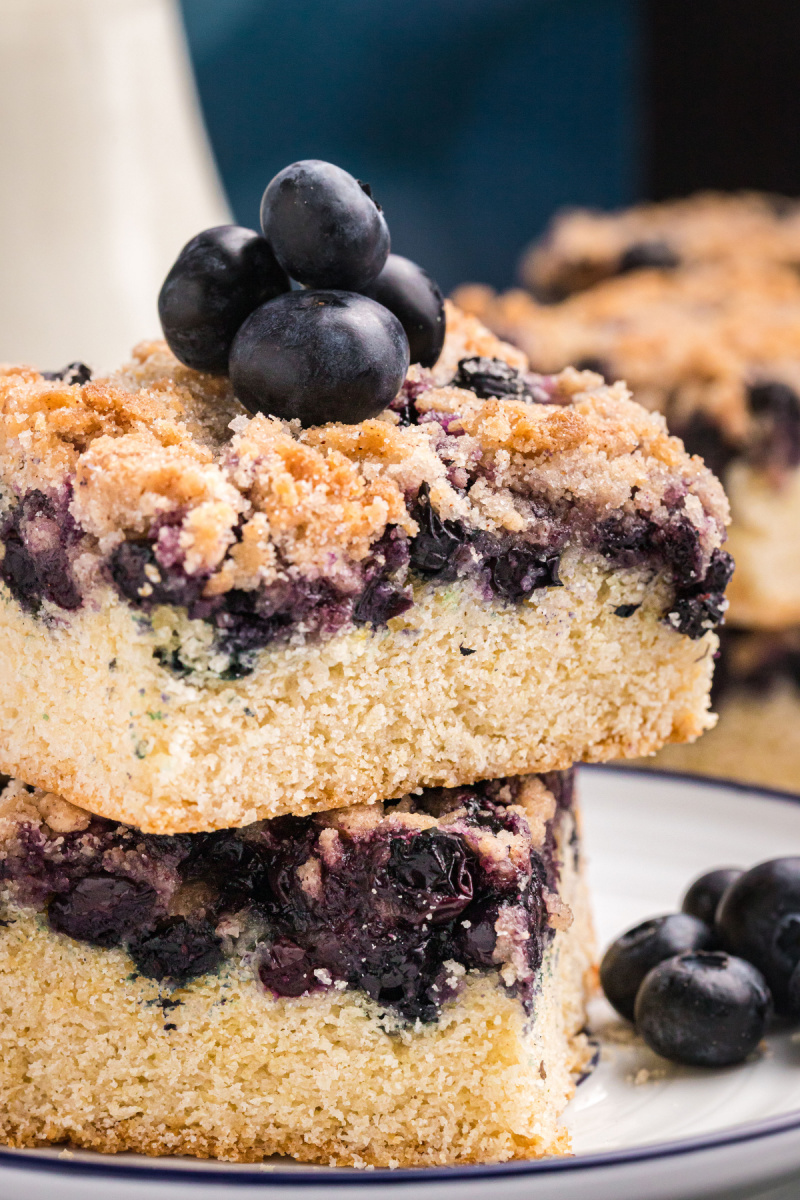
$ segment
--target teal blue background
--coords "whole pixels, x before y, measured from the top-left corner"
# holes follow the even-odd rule
[[[422,262],[446,290],[469,278],[504,286],[512,284],[520,251],[558,206],[571,203],[610,206],[631,202],[639,190],[638,88],[640,76],[636,0],[183,0],[183,9],[203,106],[215,153],[238,222],[253,226],[264,186],[276,171],[297,158],[316,157],[335,161],[371,184],[389,219],[394,249]]]

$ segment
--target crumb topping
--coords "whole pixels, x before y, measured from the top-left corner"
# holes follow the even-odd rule
[[[623,384],[606,387],[594,372],[569,369],[556,376],[526,376],[527,397],[480,399],[475,391],[451,383],[464,357],[495,358],[523,371],[526,356],[495,338],[479,321],[449,305],[447,338],[441,360],[431,372],[415,367],[404,386],[415,406],[414,422],[403,424],[398,408],[355,426],[335,423],[307,429],[261,415],[249,419],[221,380],[182,368],[161,343],[140,345],[132,362],[111,377],[82,385],[46,380],[28,368],[6,368],[0,382],[0,504],[8,510],[30,493],[44,497],[19,537],[31,539],[43,522],[55,520],[55,506],[66,510],[84,580],[91,577],[91,559],[106,556],[123,542],[152,544],[155,560],[147,562],[136,594],[145,600],[174,567],[207,599],[296,579],[357,591],[386,531],[411,539],[420,531],[419,497],[424,493],[435,517],[491,534],[512,533],[531,539],[546,534],[542,505],[585,506],[597,521],[607,514],[634,511],[659,519],[678,502],[697,532],[707,558],[720,543],[728,516],[724,494],[714,477],[667,432],[663,421],[635,404]],[[223,437],[219,414],[227,418]]]

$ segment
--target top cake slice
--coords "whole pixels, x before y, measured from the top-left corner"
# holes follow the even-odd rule
[[[159,834],[240,826],[262,818],[386,800],[424,786],[443,786],[654,751],[666,741],[691,740],[711,725],[707,695],[731,562],[721,547],[728,507],[717,479],[619,385],[604,386],[599,376],[569,369],[554,377],[529,374],[525,357],[451,306],[444,350],[434,369],[412,368],[397,400],[375,420],[310,427],[244,412],[225,381],[183,368],[160,343],[139,347],[133,364],[97,382],[44,377],[31,369],[9,368],[0,380],[0,637],[0,769],[103,815]]]

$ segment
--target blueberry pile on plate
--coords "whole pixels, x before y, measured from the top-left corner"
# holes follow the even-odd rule
[[[166,277],[159,296],[159,314],[166,342],[179,361],[198,371],[229,375],[236,395],[247,409],[310,425],[334,421],[357,423],[384,411],[400,389],[411,361],[430,368],[440,355],[445,333],[444,301],[439,288],[420,266],[391,252],[387,222],[370,189],[338,166],[318,160],[302,160],[283,169],[267,186],[261,202],[261,233],[235,225],[214,227],[189,240]]]
[[[625,932],[607,949],[599,969],[605,996],[621,1016],[634,1023],[648,1047],[674,1062],[697,1066],[725,1066],[741,1062],[759,1045],[772,1015],[800,1020],[800,857],[785,857],[761,863],[748,870],[721,867],[696,878],[683,897],[682,911],[651,919]]]

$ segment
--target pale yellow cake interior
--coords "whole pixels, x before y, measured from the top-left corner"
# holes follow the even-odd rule
[[[694,641],[673,631],[662,619],[671,586],[644,570],[611,571],[603,561],[568,552],[560,565],[564,586],[536,592],[521,605],[486,601],[470,583],[421,587],[414,608],[377,632],[363,626],[311,643],[266,649],[252,675],[227,683],[203,670],[203,636],[209,628],[165,608],[163,627],[155,631],[109,591],[103,604],[49,622],[27,616],[10,600],[0,607],[0,630],[4,651],[0,665],[0,770],[57,793],[92,811],[160,834],[237,826],[288,811],[298,813],[400,796],[420,786],[453,786],[485,778],[570,767],[572,763],[648,754],[667,742],[691,740],[713,724],[707,695],[717,640],[712,632]],[[153,651],[176,637],[198,658],[196,675],[181,678],[159,664]],[[642,603],[627,619],[614,614],[618,604]]]

